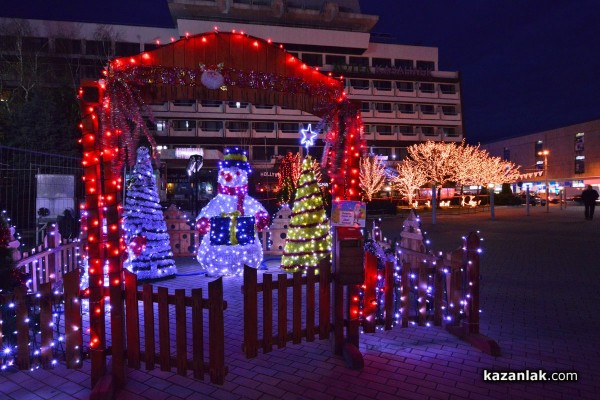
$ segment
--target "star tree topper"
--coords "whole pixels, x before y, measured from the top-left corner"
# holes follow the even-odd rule
[[[314,141],[318,134],[318,131],[313,131],[310,123],[307,128],[308,129],[302,129],[300,130],[302,135],[301,144],[305,146],[308,154],[309,148],[310,146],[314,146]]]

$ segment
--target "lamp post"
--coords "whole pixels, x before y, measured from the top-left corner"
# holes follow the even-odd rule
[[[546,201],[546,212],[549,212],[549,193],[548,172],[548,158],[549,150],[545,150],[538,152],[538,155],[543,155],[544,157],[544,173],[545,181]]]
[[[494,192],[495,184],[491,183],[489,183],[488,186],[490,197],[490,207],[491,219],[494,220],[495,220],[495,216],[494,199]]]

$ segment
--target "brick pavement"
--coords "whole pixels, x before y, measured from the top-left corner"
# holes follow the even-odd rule
[[[243,316],[239,278],[225,278],[225,298],[230,303],[226,315],[226,360],[229,370],[224,387],[161,371],[129,370],[127,385],[119,399],[408,399],[594,399],[600,390],[600,333],[598,273],[600,254],[600,220],[584,221],[581,206],[563,210],[553,207],[548,215],[542,207],[532,208],[530,216],[525,216],[524,208],[498,208],[493,222],[487,213],[438,217],[436,225],[431,225],[430,215],[422,215],[423,226],[435,251],[448,251],[460,245],[460,237],[472,230],[480,230],[483,239],[482,270],[481,332],[498,341],[503,355],[495,358],[482,353],[439,328],[412,327],[361,335],[361,349],[366,367],[360,371],[348,370],[340,358],[332,355],[328,341],[303,342],[280,349],[247,361],[241,351]],[[0,399],[76,399],[89,397],[89,362],[85,362],[82,371],[68,371],[61,365],[52,370],[0,373]],[[573,370],[579,373],[579,382],[525,383],[492,383],[482,381],[482,369],[498,370],[540,368],[548,371]],[[208,278],[189,275],[160,283],[172,289],[177,288],[207,287]],[[383,220],[383,232],[393,238],[401,228],[401,218]],[[180,273],[194,273],[194,264],[182,264]]]

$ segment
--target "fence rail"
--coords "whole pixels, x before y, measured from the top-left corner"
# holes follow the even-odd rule
[[[24,253],[25,257],[17,262],[16,267],[30,276],[31,281],[30,288],[32,292],[37,293],[42,284],[56,282],[62,280],[65,274],[80,267],[81,259],[79,255],[82,244],[78,239],[76,241],[68,240],[61,240],[58,228],[55,224],[46,239],[46,244],[45,248],[40,246],[39,251],[30,255]]]
[[[228,305],[223,299],[223,284],[220,278],[208,284],[208,298],[202,298],[203,292],[201,288],[191,289],[191,296],[185,296],[185,289],[176,289],[174,294],[169,294],[167,288],[158,287],[156,292],[151,284],[144,284],[141,291],[137,291],[137,276],[125,270],[125,292],[126,332],[116,332],[117,335],[126,335],[127,341],[126,353],[128,365],[133,368],[141,368],[141,360],[144,360],[146,369],[152,371],[157,363],[162,371],[168,371],[175,367],[178,374],[185,376],[188,370],[192,371],[195,379],[204,379],[205,372],[209,374],[211,383],[222,385],[228,371],[224,361],[224,312]],[[171,355],[170,306],[175,306],[175,355]],[[191,308],[192,355],[189,359],[187,350],[187,307]],[[204,319],[203,310],[208,310],[208,363],[205,362],[204,336],[203,331]],[[142,305],[142,310],[144,333],[144,350],[141,349],[140,332],[140,301]],[[154,328],[158,321],[158,351]],[[153,311],[156,303],[158,315]]]
[[[23,370],[29,369],[39,362],[40,366],[45,368],[51,366],[54,360],[62,350],[68,368],[81,368],[83,356],[83,336],[81,312],[81,304],[79,294],[79,269],[64,274],[64,293],[54,292],[51,282],[41,284],[38,293],[28,293],[26,288],[18,288],[11,294],[0,295],[0,346],[3,350],[2,368],[10,367],[13,361],[6,358],[14,356],[14,363],[17,368]],[[64,314],[64,326],[53,317]]]
[[[308,269],[306,275],[302,277],[302,272],[295,272],[290,280],[286,273],[278,274],[277,281],[273,281],[271,274],[263,274],[263,282],[257,282],[257,269],[244,266],[244,283],[242,289],[244,297],[244,338],[243,349],[248,359],[258,356],[258,350],[261,346],[264,353],[271,352],[274,344],[281,348],[286,347],[287,342],[300,343],[303,337],[308,341],[314,341],[317,331],[320,339],[328,339],[332,327],[330,313],[331,304],[330,285],[331,281],[330,266],[328,262],[322,261],[319,266],[319,274],[315,276],[315,269]],[[262,292],[263,325],[262,336],[259,339],[258,322],[258,292]],[[288,290],[292,287],[292,330],[288,332]],[[306,318],[303,328],[302,319],[302,290],[305,286]],[[315,326],[316,288],[316,283],[319,284],[318,297],[319,323]],[[273,315],[277,315],[277,334],[273,333]],[[273,297],[273,291],[277,291],[277,297],[276,312],[274,312]]]

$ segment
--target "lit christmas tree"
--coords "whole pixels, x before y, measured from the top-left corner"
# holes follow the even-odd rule
[[[288,270],[306,269],[310,267],[316,267],[321,259],[330,254],[331,244],[330,225],[326,215],[321,191],[313,169],[313,160],[307,155],[302,164],[302,171],[297,184],[295,197],[288,234],[282,259],[282,268]]]
[[[124,208],[124,226],[129,256],[125,264],[128,269],[137,275],[139,279],[151,279],[164,278],[177,272],[172,252],[168,233],[157,191],[156,181],[153,173],[149,151],[146,147],[140,147],[137,151],[137,159],[128,184]]]

